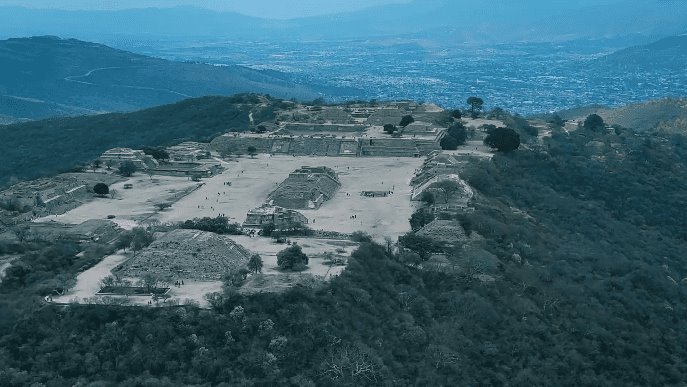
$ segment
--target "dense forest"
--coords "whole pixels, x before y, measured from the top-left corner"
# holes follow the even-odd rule
[[[187,306],[160,309],[90,305],[45,306],[36,301],[50,272],[72,274],[89,262],[72,262],[73,247],[67,243],[18,249],[21,271],[11,270],[1,288],[0,378],[6,386],[45,385],[111,385],[117,383],[135,386],[200,385],[273,385],[298,386],[429,385],[606,386],[681,385],[687,375],[687,331],[684,325],[687,294],[686,232],[687,138],[678,134],[667,139],[628,131],[611,133],[582,130],[572,133],[555,130],[550,138],[469,166],[464,177],[476,190],[472,211],[458,216],[466,232],[483,235],[485,248],[499,260],[492,266],[463,256],[460,247],[451,253],[452,258],[473,263],[458,270],[429,270],[384,247],[364,242],[352,257],[345,272],[320,288],[297,287],[285,293],[242,296],[229,283],[210,311]],[[475,272],[494,276],[494,282],[476,280]]]
[[[256,124],[274,118],[274,110],[283,105],[281,100],[250,94],[242,94],[230,97],[205,97],[185,100],[177,103],[129,113],[116,113],[66,118],[58,118],[12,125],[0,126],[0,188],[15,179],[23,180],[52,175],[91,161],[107,150],[116,147],[166,146],[188,140],[195,141],[207,141],[227,131],[244,131],[250,127],[249,113],[253,113]]]

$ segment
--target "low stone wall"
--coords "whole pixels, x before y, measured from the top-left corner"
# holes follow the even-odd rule
[[[322,156],[352,156],[383,157],[415,157],[424,156],[435,150],[440,149],[439,144],[435,141],[428,139],[404,138],[391,138],[387,139],[316,137],[255,137],[226,135],[215,138],[211,143],[211,148],[221,153],[233,154],[238,153],[246,154],[248,147],[255,147],[258,153],[284,154]]]

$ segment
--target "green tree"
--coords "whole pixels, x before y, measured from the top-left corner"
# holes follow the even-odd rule
[[[99,196],[104,196],[108,194],[109,192],[109,188],[107,184],[101,182],[94,185],[93,190],[94,193]]]
[[[260,233],[262,236],[269,237],[276,231],[276,225],[273,223],[266,223],[268,224],[263,224],[261,228]]]
[[[562,127],[565,125],[565,121],[561,116],[557,114],[553,114],[547,122],[556,127]]]
[[[410,115],[406,115],[404,116],[403,116],[399,124],[399,126],[404,127],[404,128],[415,121],[414,118]]]
[[[501,152],[509,152],[518,149],[520,145],[520,136],[513,129],[507,128],[502,128],[498,127],[491,131],[484,140],[484,144]]]
[[[427,260],[431,255],[433,253],[439,252],[441,251],[440,247],[436,244],[432,238],[424,236],[417,235],[411,232],[399,237],[399,245],[405,248],[413,251],[420,255],[423,261]]]
[[[187,220],[180,225],[181,228],[186,229],[193,229],[211,232],[219,234],[242,235],[242,230],[240,224],[236,223],[230,223],[228,218],[223,216],[218,216],[214,218],[206,217],[202,218],[198,218],[191,220]]]
[[[254,254],[250,259],[248,263],[247,264],[248,269],[256,274],[262,271],[263,265],[263,261],[259,254]]]
[[[389,134],[393,134],[397,129],[395,125],[391,124],[385,124],[383,128],[384,132],[385,132]]]
[[[460,110],[456,109],[451,111],[451,117],[458,120],[462,118],[462,114]]]
[[[453,180],[443,180],[434,184],[433,187],[439,189],[443,194],[446,204],[451,197],[451,196],[462,189],[461,185],[457,182]]]
[[[214,310],[221,310],[222,306],[224,305],[225,299],[224,295],[222,293],[216,292],[211,292],[213,293],[208,293],[203,296],[203,297]]]
[[[447,131],[448,134],[454,138],[455,138],[459,145],[464,145],[467,140],[468,134],[467,130],[464,125],[460,121],[451,126]]]
[[[154,236],[152,232],[142,227],[136,227],[132,229],[132,236],[131,247],[135,254],[142,249],[150,245],[154,240]]]
[[[470,111],[472,116],[474,116],[480,112],[483,108],[484,100],[478,97],[472,96],[467,99],[467,103],[470,107]]]
[[[122,176],[129,177],[133,175],[138,169],[135,164],[131,161],[125,161],[120,164],[119,168],[119,172]]]
[[[125,250],[126,252],[126,248],[130,247],[132,243],[133,237],[133,232],[128,230],[121,232],[115,244],[116,248]]]
[[[152,156],[155,159],[159,161],[162,160],[169,160],[170,156],[168,152],[163,148],[154,147],[144,147],[143,150],[144,154]]]
[[[251,158],[255,158],[253,157],[257,154],[257,150],[255,146],[248,146],[247,151]]]
[[[304,269],[308,262],[309,261],[307,255],[302,252],[302,249],[299,245],[295,244],[281,251],[277,255],[277,263],[279,267],[283,270],[287,270],[291,271]]]
[[[440,141],[440,145],[443,150],[455,150],[457,149],[459,145],[458,140],[456,140],[453,136],[449,135],[445,135]]]
[[[604,121],[602,117],[597,114],[591,114],[584,120],[583,127],[588,130],[596,131],[600,131],[604,130],[606,126]]]
[[[372,243],[373,241],[372,237],[368,234],[362,231],[356,231],[351,234],[351,235],[350,239],[355,242],[362,243]]]
[[[22,243],[27,239],[30,234],[30,228],[27,226],[16,226],[12,228],[11,229],[11,230],[15,235],[17,239],[20,243]]]
[[[420,229],[431,222],[435,219],[435,215],[430,211],[426,209],[422,208],[412,214],[410,220],[411,230],[416,231]]]
[[[435,195],[431,192],[427,190],[423,191],[420,197],[420,200],[427,205],[431,205],[430,206],[434,204],[436,200]]]
[[[161,280],[159,276],[152,273],[146,273],[140,282],[140,285],[146,289],[146,293],[152,293],[160,286]]]

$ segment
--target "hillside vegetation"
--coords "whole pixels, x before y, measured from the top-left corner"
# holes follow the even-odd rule
[[[169,145],[186,140],[207,141],[220,134],[231,130],[241,131],[249,129],[251,111],[256,122],[273,119],[275,110],[281,101],[254,95],[238,95],[233,97],[204,97],[130,113],[115,113],[68,118],[59,118],[5,126],[0,126],[0,187],[17,178],[23,180],[54,174],[71,168],[94,159],[106,150],[116,147],[135,147]]]
[[[569,133],[556,129],[542,142],[469,164],[463,176],[476,192],[469,211],[456,215],[465,233],[474,235],[488,253],[477,256],[457,246],[447,254],[458,265],[433,268],[404,259],[405,253],[363,241],[340,276],[320,288],[297,287],[283,294],[242,295],[228,282],[223,293],[213,298],[213,310],[200,310],[191,306],[155,309],[91,305],[39,306],[34,301],[44,293],[37,284],[51,273],[73,273],[82,262],[72,262],[73,247],[58,245],[47,250],[16,251],[18,263],[0,287],[0,378],[7,386],[87,384],[91,382],[158,386],[187,385],[379,386],[420,385],[612,386],[681,385],[687,374],[684,317],[687,310],[687,262],[683,259],[687,243],[687,136],[676,134],[666,138],[625,130],[618,134],[583,129]]]
[[[660,100],[633,104],[617,108],[611,108],[600,106],[593,106],[568,110],[557,113],[564,119],[576,119],[582,121],[590,114],[597,114],[601,116],[607,124],[620,126],[634,129],[641,132],[650,131],[657,131],[667,133],[684,133],[687,128],[687,100],[680,98],[669,98]]]
[[[103,45],[76,40],[44,36],[0,41],[0,111],[0,115],[9,116],[15,119],[37,119],[59,116],[135,110],[175,102],[186,98],[210,95],[230,95],[243,92],[257,92],[286,98],[313,99],[319,96],[312,89],[297,85],[290,81],[287,75],[272,71],[264,72],[237,66],[226,66],[220,67],[203,64],[175,62],[154,58],[114,49]]]

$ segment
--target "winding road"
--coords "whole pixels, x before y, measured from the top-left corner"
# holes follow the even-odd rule
[[[93,73],[102,71],[118,69],[124,69],[125,67],[101,67],[93,69],[81,75],[68,76],[64,78],[65,81],[78,83],[87,85],[102,86],[94,83],[85,81],[80,79],[89,78]],[[192,98],[193,96],[172,90],[168,89],[163,89],[151,87],[130,85],[112,84],[108,86],[110,86],[135,89],[139,90],[143,90],[158,91],[165,92],[173,94],[186,98]],[[125,68],[135,68],[133,67],[127,67]]]

